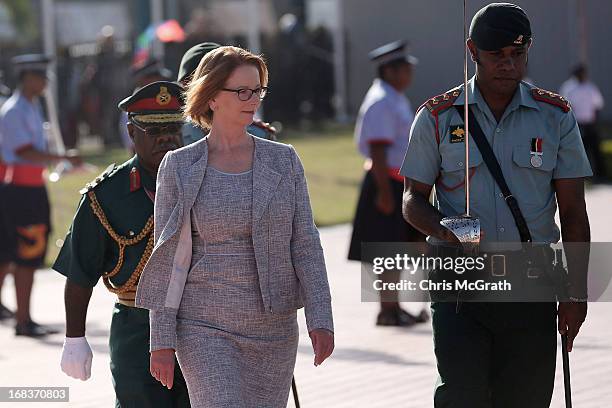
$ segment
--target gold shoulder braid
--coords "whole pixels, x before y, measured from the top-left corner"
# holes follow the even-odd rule
[[[92,210],[111,237],[119,245],[119,258],[117,263],[113,270],[102,275],[103,281],[109,291],[116,294],[121,294],[129,292],[135,292],[137,283],[146,263],[151,255],[154,245],[154,235],[153,233],[154,219],[153,215],[150,216],[141,232],[136,236],[129,238],[120,235],[115,232],[106,217],[98,201],[94,191],[89,191],[88,194]],[[148,236],[148,240],[144,251],[138,264],[129,279],[123,285],[115,286],[110,282],[110,278],[118,274],[124,262],[125,247],[137,244]]]

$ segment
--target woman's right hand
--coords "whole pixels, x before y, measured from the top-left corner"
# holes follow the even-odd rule
[[[314,361],[314,365],[317,366],[321,365],[325,359],[327,359],[332,353],[334,349],[334,333],[329,330],[321,328],[313,329],[309,334],[315,355]]]
[[[175,349],[162,349],[160,350],[152,351],[150,358],[150,372],[153,377],[169,389],[171,389],[173,385],[173,381],[175,364]]]

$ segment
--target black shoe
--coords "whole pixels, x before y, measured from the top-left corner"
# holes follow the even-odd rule
[[[9,309],[0,303],[0,320],[3,320],[10,319],[14,318],[14,312],[13,312]]]
[[[414,325],[416,323],[416,319],[411,315],[407,312],[399,308],[397,309],[389,309],[380,311],[377,317],[376,326],[395,326],[406,327]]]
[[[17,336],[38,337],[42,337],[51,334],[55,334],[59,332],[58,330],[42,325],[38,324],[31,320],[24,324],[17,324],[15,330],[15,335]]]
[[[60,333],[60,330],[59,330],[47,325],[38,325],[41,327],[45,330],[46,330],[47,334],[55,334]]]
[[[408,312],[400,308],[399,307],[397,311],[396,312],[398,316],[398,321],[400,322],[399,326],[411,326],[417,323],[418,323],[418,321],[416,317]]]
[[[428,321],[429,321],[429,315],[425,309],[423,309],[419,314],[419,315],[415,317],[416,323],[424,323]]]

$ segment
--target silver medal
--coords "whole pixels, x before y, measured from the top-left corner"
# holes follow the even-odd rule
[[[537,168],[541,167],[543,162],[542,159],[541,155],[532,155],[530,160],[531,164],[533,167]]]

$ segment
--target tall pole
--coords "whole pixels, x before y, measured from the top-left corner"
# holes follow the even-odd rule
[[[47,133],[49,140],[53,145],[57,154],[65,154],[65,147],[61,133],[57,107],[58,96],[57,71],[57,59],[55,29],[54,0],[42,0],[41,5],[43,41],[43,53],[53,59],[47,69],[50,73],[51,79],[48,84],[44,94],[44,100],[47,111],[48,118],[48,124]],[[63,172],[70,166],[66,161],[59,162],[49,176],[50,181],[55,182],[59,180]]]
[[[467,0],[463,0],[463,7],[464,20],[463,29],[464,51],[464,108],[464,114],[465,134],[464,138],[465,144],[465,215],[469,217],[470,215],[470,196],[469,157],[469,115],[468,82],[468,65],[467,58],[468,54],[467,39]]]
[[[577,0],[577,12],[578,26],[579,48],[579,61],[585,65],[588,61],[588,39],[587,28],[586,3],[582,0]]]
[[[247,24],[247,39],[248,43],[247,46],[251,52],[257,54],[261,52],[261,41],[260,37],[261,25],[261,18],[258,5],[259,1],[257,0],[247,0],[247,8],[248,12],[246,26]]]
[[[167,13],[167,18],[169,19],[173,19],[177,20],[179,19],[178,4],[178,0],[167,0],[167,5],[166,9]]]
[[[348,117],[347,110],[347,99],[346,68],[345,64],[346,58],[344,20],[344,0],[336,0],[336,25],[333,34],[333,55],[334,77],[334,104],[336,111],[336,121],[343,123],[347,122]]]
[[[249,51],[255,54],[261,53],[261,40],[260,36],[261,26],[261,16],[259,10],[259,0],[247,0],[247,20],[245,23],[247,27],[247,47]],[[256,117],[261,119],[264,115],[263,103],[258,110]]]
[[[151,24],[155,27],[162,23],[163,19],[163,0],[150,0]],[[153,57],[159,60],[163,59],[164,54],[164,50],[163,45],[159,40],[156,35],[153,42],[152,53]]]
[[[568,50],[568,66],[570,66],[574,63],[575,59],[574,57],[577,49],[576,40],[576,20],[575,16],[576,12],[575,7],[576,0],[566,0],[567,36],[566,42]]]
[[[56,102],[57,100],[57,61],[55,29],[54,0],[42,0],[41,7],[42,5],[42,20],[43,42],[43,48],[44,54],[52,58],[52,61],[48,68],[52,75],[52,81],[49,81],[49,88],[50,94]]]

